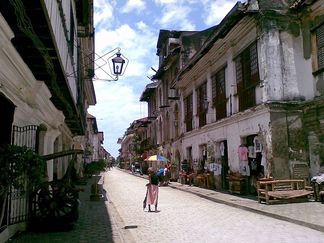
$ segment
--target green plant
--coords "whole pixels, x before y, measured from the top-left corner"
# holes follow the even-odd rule
[[[24,176],[29,179],[27,181],[27,186],[31,187],[41,182],[44,177],[45,167],[45,162],[40,156],[30,149],[23,147],[15,145],[2,145],[0,148],[0,194],[6,193],[11,185],[18,189],[23,189],[26,184],[26,180],[21,179]]]
[[[102,171],[104,171],[107,166],[107,164],[105,160],[102,159],[97,161],[93,161],[90,163],[85,165],[84,170],[85,173],[88,174],[92,174]]]

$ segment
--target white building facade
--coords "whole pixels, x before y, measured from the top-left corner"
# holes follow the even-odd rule
[[[55,1],[48,0],[32,1],[18,0],[14,1],[1,1],[0,6],[0,61],[1,65],[0,76],[0,106],[1,118],[0,144],[12,144],[29,147],[42,156],[73,149],[76,141],[81,142],[76,137],[85,135],[86,123],[86,112],[89,106],[96,103],[91,71],[94,67],[93,59],[94,51],[93,5],[92,0],[82,2],[73,0]],[[1,221],[0,241],[4,242],[18,230],[24,228],[29,213],[20,208],[14,209],[12,215],[6,215],[6,221]],[[47,175],[48,181],[62,178],[67,169],[70,159],[69,157],[47,160]],[[8,202],[15,206],[8,197]],[[1,206],[5,202],[1,200]],[[16,221],[17,217],[21,221]]]
[[[179,172],[183,163],[192,168],[199,174],[210,173],[214,175],[214,186],[218,189],[229,189],[231,177],[241,177],[247,179],[247,193],[255,193],[255,182],[259,177],[290,178],[302,178],[307,179],[323,170],[323,158],[318,149],[324,141],[321,140],[322,134],[320,111],[322,102],[322,86],[321,51],[320,47],[322,28],[323,1],[297,1],[283,2],[259,0],[236,4],[219,25],[201,32],[182,32],[161,30],[157,46],[161,65],[153,79],[159,84],[153,92],[144,91],[141,100],[148,102],[150,108],[154,102],[156,108],[149,110],[149,116],[156,114],[148,129],[156,128],[157,144],[162,147],[162,153],[170,158],[177,165]]]

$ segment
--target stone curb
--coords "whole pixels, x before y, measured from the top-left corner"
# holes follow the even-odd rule
[[[273,213],[257,209],[243,205],[238,204],[224,200],[221,199],[208,196],[201,193],[183,189],[177,186],[172,185],[168,185],[169,187],[186,192],[194,194],[208,200],[219,203],[251,212],[257,213],[266,216],[285,221],[299,225],[313,229],[319,231],[324,232],[324,226],[314,224],[299,220],[288,217]]]

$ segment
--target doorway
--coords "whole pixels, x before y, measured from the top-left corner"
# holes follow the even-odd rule
[[[0,112],[2,119],[0,119],[0,145],[5,144],[11,144],[12,125],[14,117],[15,105],[9,100],[1,93],[0,94]]]
[[[223,190],[227,190],[229,189],[228,176],[229,167],[228,162],[228,153],[227,140],[226,140],[219,142],[219,147],[221,156],[222,168],[221,174],[222,184],[222,188]]]

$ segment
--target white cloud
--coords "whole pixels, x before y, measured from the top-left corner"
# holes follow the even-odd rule
[[[139,30],[144,31],[149,31],[149,27],[146,25],[148,24],[146,24],[142,21],[141,21],[137,23],[136,22],[136,26]]]
[[[155,0],[155,3],[159,5],[174,4],[178,2],[178,0]]]
[[[138,97],[133,92],[132,87],[128,86],[124,84],[120,81],[116,82],[105,82],[95,81],[96,90],[96,94],[99,98],[98,103],[101,102],[107,104],[112,104],[108,106],[95,106],[102,112],[98,113],[101,115],[97,118],[105,118],[110,117],[110,121],[118,120],[118,123],[123,123],[123,120],[118,119],[121,116],[127,116],[131,114],[136,114],[137,112],[128,104],[134,103],[135,100],[138,101]],[[109,116],[109,114],[114,114],[114,116]]]
[[[99,131],[104,131],[104,144],[109,152],[114,152],[113,156],[119,155],[114,153],[118,150],[117,149],[118,145],[116,143],[118,138],[122,136],[132,121],[139,118],[139,104],[137,95],[133,93],[132,87],[124,85],[122,82],[107,82],[95,81],[95,85],[97,100],[97,105],[89,108],[89,114],[96,114],[98,126]]]
[[[128,13],[133,11],[137,11],[138,12],[144,10],[146,6],[145,2],[142,0],[128,0],[124,7],[122,8],[122,12],[124,13]]]
[[[233,0],[221,0],[217,1],[205,1],[205,15],[207,16],[204,20],[205,24],[209,26],[213,26],[220,23],[220,22],[227,14],[233,7],[237,1]]]
[[[170,9],[169,11],[165,11],[162,17],[159,22],[163,25],[170,24],[168,23],[174,22],[178,19],[182,19],[180,18],[186,16],[189,10],[188,8],[183,8],[179,7],[179,8]],[[181,17],[179,17],[180,15]]]
[[[187,6],[191,5],[196,4],[200,5],[202,1],[207,1],[205,0],[154,0],[155,4],[161,6],[165,6],[167,5],[171,7],[178,6]],[[209,1],[211,0],[206,0]]]
[[[179,27],[176,29],[181,30],[194,30],[195,28],[194,24],[192,22],[189,18],[189,15],[191,11],[191,7],[181,6],[172,6],[172,7],[168,5],[168,6],[165,7],[164,11],[162,11],[162,16],[157,19],[157,21],[162,28],[168,28],[166,29],[174,28],[174,25],[175,26]]]
[[[106,0],[98,0],[94,1],[95,14],[94,17],[94,25],[96,26],[100,24],[107,24],[111,23],[114,18],[113,11],[114,7],[116,4],[116,2],[115,1],[111,1],[107,2]]]
[[[128,25],[125,24],[113,30],[101,29],[97,32],[96,33],[95,42],[96,40],[96,52],[98,53],[102,53],[102,54],[108,50],[110,50],[122,45],[126,46],[133,41],[130,41],[135,38],[135,33],[133,29]]]

